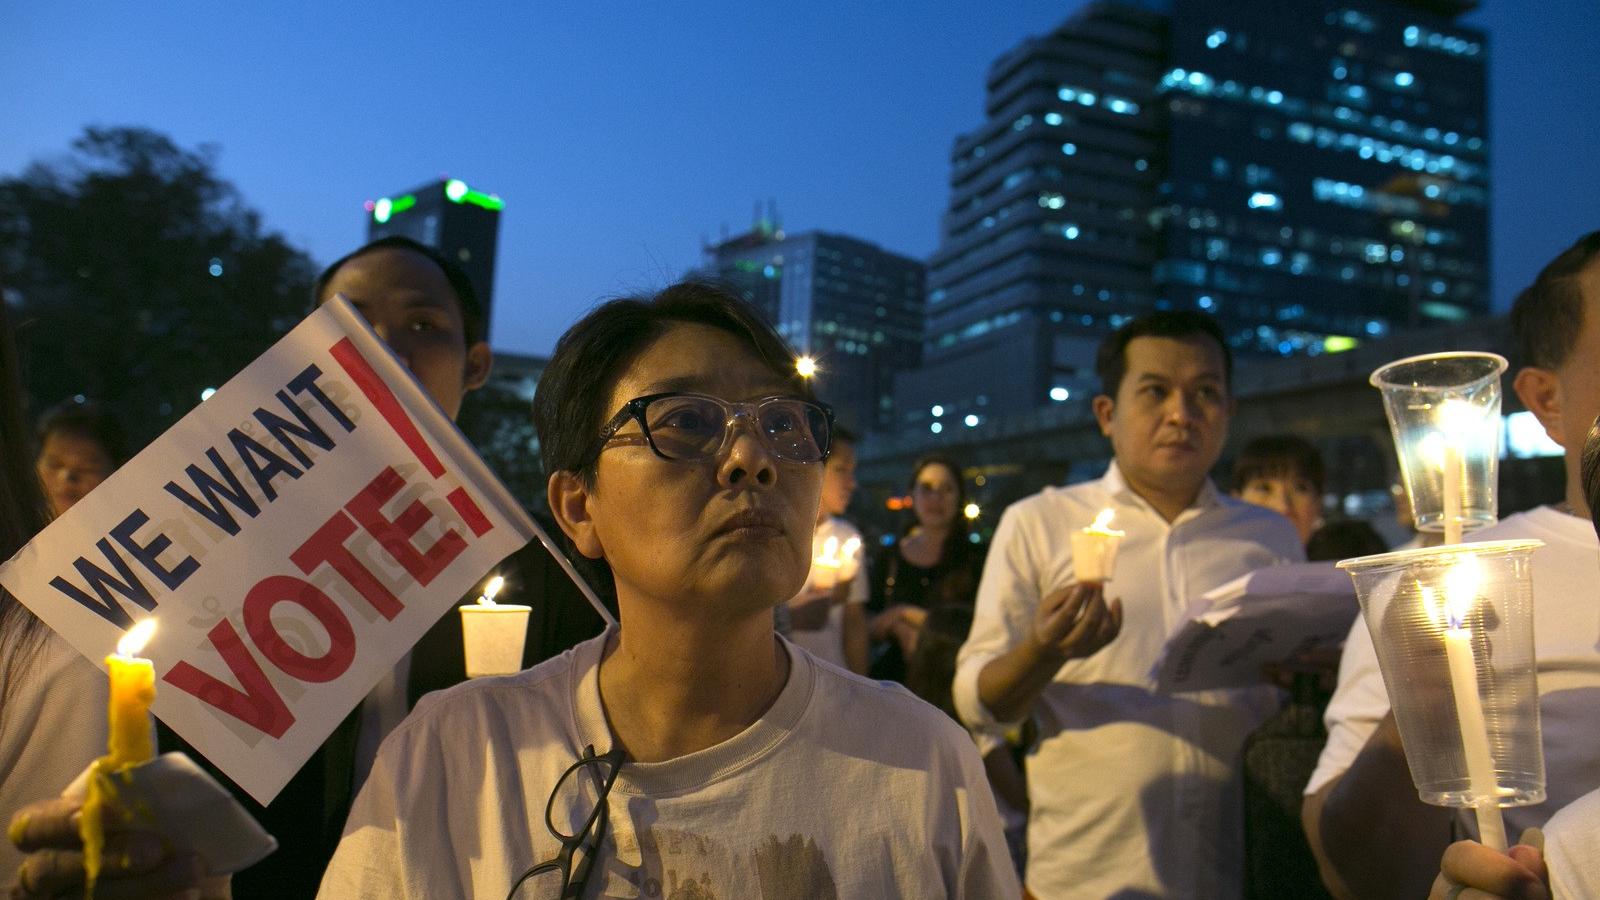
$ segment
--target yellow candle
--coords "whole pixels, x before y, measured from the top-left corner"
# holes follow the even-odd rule
[[[87,894],[91,894],[102,865],[104,842],[104,808],[118,794],[113,774],[154,758],[154,744],[149,709],[155,697],[154,668],[150,660],[135,657],[155,631],[155,619],[147,618],[129,630],[118,643],[117,652],[106,657],[110,683],[108,754],[92,764],[80,825],[80,836],[83,842]]]

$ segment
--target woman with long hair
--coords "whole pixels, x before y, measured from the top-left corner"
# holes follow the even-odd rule
[[[895,542],[882,548],[873,560],[869,634],[874,643],[873,677],[904,682],[906,675],[906,661],[911,658],[930,611],[944,605],[971,607],[984,561],[984,549],[972,542],[962,518],[967,499],[959,466],[946,457],[930,456],[917,461],[910,484],[913,518],[905,531]]]

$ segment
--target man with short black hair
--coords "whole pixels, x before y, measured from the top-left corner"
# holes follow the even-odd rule
[[[1516,394],[1565,452],[1565,502],[1519,513],[1467,537],[1472,541],[1538,538],[1546,544],[1531,555],[1535,611],[1535,646],[1548,791],[1545,804],[1505,809],[1508,833],[1515,836],[1600,783],[1600,731],[1594,723],[1595,696],[1600,695],[1600,609],[1594,604],[1593,576],[1600,552],[1579,470],[1587,433],[1600,409],[1600,233],[1586,235],[1554,259],[1515,300],[1510,317],[1519,369],[1512,383]],[[1425,897],[1453,831],[1472,834],[1473,816],[1421,803],[1413,784],[1367,626],[1357,619],[1340,660],[1339,684],[1325,714],[1329,738],[1306,790],[1301,817],[1327,886],[1338,897]]]
[[[1007,508],[998,526],[979,589],[973,628],[960,653],[954,691],[957,708],[965,722],[982,731],[1002,731],[1032,716],[1038,727],[1038,742],[1026,761],[1030,799],[1026,887],[1037,898],[1132,896],[1205,898],[1239,896],[1242,865],[1240,754],[1244,737],[1276,708],[1271,688],[1193,692],[1177,696],[1157,693],[1151,673],[1167,636],[1198,596],[1254,569],[1303,558],[1296,532],[1282,516],[1221,494],[1207,478],[1225,443],[1234,404],[1230,391],[1231,355],[1216,321],[1194,312],[1156,312],[1125,325],[1102,343],[1096,364],[1103,386],[1092,407],[1103,434],[1110,439],[1115,458],[1102,480],[1049,489]],[[1124,532],[1111,582],[1081,581],[1068,533],[1086,527],[1105,509],[1113,512],[1112,526]]]

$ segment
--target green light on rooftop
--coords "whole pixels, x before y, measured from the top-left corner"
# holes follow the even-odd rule
[[[504,203],[498,196],[470,189],[464,181],[457,179],[449,179],[445,185],[445,195],[450,201],[459,204],[469,204],[496,211],[504,209]]]
[[[463,202],[481,207],[485,209],[496,211],[504,209],[504,203],[497,195],[489,194],[473,190],[469,190],[463,198]]]
[[[394,216],[404,212],[415,206],[417,202],[416,195],[408,194],[398,198],[382,198],[375,203],[373,209],[373,219],[380,224],[386,223]]]
[[[1323,342],[1323,352],[1331,354],[1344,352],[1354,349],[1359,345],[1359,341],[1353,337],[1341,335],[1327,335]]]

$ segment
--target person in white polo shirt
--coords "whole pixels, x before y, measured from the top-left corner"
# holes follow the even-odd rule
[[[1034,716],[1039,737],[1026,762],[1030,804],[1025,888],[1035,897],[1238,897],[1242,888],[1241,748],[1244,738],[1277,707],[1272,687],[1171,694],[1156,693],[1151,673],[1167,636],[1198,596],[1254,569],[1304,558],[1296,530],[1283,515],[1221,494],[1207,477],[1223,449],[1234,404],[1229,389],[1231,357],[1216,321],[1199,313],[1163,311],[1131,321],[1105,340],[1096,360],[1103,393],[1093,400],[1095,414],[1114,451],[1114,460],[1101,480],[1045,491],[1008,507],[999,523],[979,587],[973,629],[959,656],[954,691],[958,711],[970,727],[993,732]],[[1081,583],[1069,536],[1109,508],[1114,528],[1125,532],[1109,584]]]
[[[787,603],[789,639],[819,658],[859,674],[866,674],[868,655],[866,604],[869,598],[867,575],[862,564],[865,554],[860,530],[843,516],[855,489],[855,435],[844,428],[835,428],[830,455],[824,465],[817,526],[813,534],[813,563],[805,587]]]
[[[1517,835],[1600,784],[1600,648],[1600,603],[1596,603],[1595,578],[1600,552],[1579,472],[1586,433],[1600,409],[1600,233],[1595,231],[1558,256],[1516,300],[1510,315],[1520,369],[1512,383],[1517,396],[1565,450],[1566,482],[1564,502],[1507,517],[1496,525],[1467,536],[1469,540],[1539,539],[1546,545],[1532,554],[1535,642],[1548,793],[1545,804],[1505,810],[1508,834]],[[1324,716],[1330,737],[1307,788],[1302,817],[1326,884],[1337,897],[1425,897],[1452,834],[1475,835],[1466,817],[1421,802],[1412,783],[1368,630],[1358,619],[1345,646],[1336,692]]]

